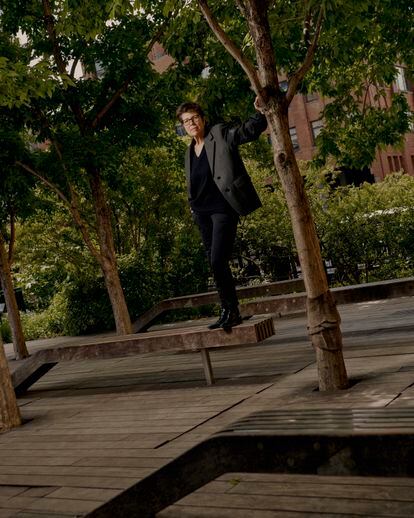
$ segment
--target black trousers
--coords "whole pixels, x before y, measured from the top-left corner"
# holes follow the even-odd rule
[[[238,307],[238,301],[234,281],[229,264],[232,254],[239,219],[237,214],[213,213],[215,214],[194,214],[195,220],[200,230],[207,257],[213,273],[214,278],[221,302],[222,307],[229,309]]]

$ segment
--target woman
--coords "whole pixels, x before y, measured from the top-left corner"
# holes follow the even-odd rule
[[[177,110],[177,116],[192,141],[186,152],[185,163],[189,201],[193,216],[199,228],[221,302],[221,312],[218,320],[209,326],[210,329],[222,328],[229,329],[242,321],[239,311],[235,285],[229,264],[235,239],[239,216],[248,214],[261,206],[261,202],[239,155],[238,146],[257,139],[267,126],[266,118],[260,111],[257,97],[253,106],[259,111],[244,123],[236,125],[220,124],[209,126],[200,105],[190,102],[181,104]]]

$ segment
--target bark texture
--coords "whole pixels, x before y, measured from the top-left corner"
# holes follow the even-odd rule
[[[11,329],[15,354],[16,359],[22,359],[29,356],[21,323],[20,315],[15,295],[8,255],[4,238],[0,231],[0,279],[7,309],[8,319]]]
[[[275,166],[279,176],[288,207],[307,296],[308,332],[316,354],[320,390],[344,389],[349,385],[342,351],[342,336],[340,328],[340,317],[329,288],[321,254],[319,242],[303,180],[298,167],[290,137],[287,109],[281,102],[276,101],[271,104],[267,116],[273,145]]]
[[[17,403],[15,393],[13,388],[7,361],[1,337],[0,338],[0,431],[5,431],[17,426],[21,425],[21,418],[19,409]]]
[[[98,239],[100,251],[99,257],[99,261],[104,277],[105,283],[109,296],[113,312],[116,325],[117,334],[132,334],[132,325],[119,276],[113,236],[110,211],[107,203],[105,194],[99,172],[91,168],[88,172],[90,179],[90,184],[93,195]]]

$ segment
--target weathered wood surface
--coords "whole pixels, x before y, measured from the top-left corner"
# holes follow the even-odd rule
[[[306,293],[305,293],[302,279],[295,279],[287,281],[283,281],[255,286],[238,288],[237,292],[240,299],[256,299],[241,304],[240,308],[243,316],[249,316],[257,314],[264,314],[283,315],[306,310]],[[336,303],[343,304],[402,297],[414,295],[414,278],[410,277],[343,287],[332,288],[331,292]],[[164,313],[172,310],[196,307],[219,302],[218,294],[214,291],[202,294],[197,294],[162,300],[139,317],[133,324],[133,332],[138,333],[146,330],[148,326]]]
[[[152,322],[166,312],[178,309],[193,308],[205,305],[218,303],[220,300],[216,290],[211,292],[201,293],[166,299],[161,301],[140,316],[133,324],[133,333],[145,331]],[[302,292],[304,288],[303,280],[299,279],[293,279],[291,280],[274,282],[255,286],[241,287],[237,288],[237,293],[240,299],[244,298],[246,299],[256,297],[266,297],[292,293],[293,292]],[[249,313],[249,317],[254,313]]]
[[[414,408],[375,408],[345,409],[267,410],[250,414],[232,423],[218,433],[201,442],[152,474],[137,483],[90,514],[90,518],[110,518],[114,516],[128,516],[135,513],[142,518],[149,518],[220,476],[230,472],[315,474],[322,475],[349,475],[414,477],[413,467],[414,449]]]
[[[300,518],[308,517],[339,518],[377,518],[394,516],[410,518],[414,511],[414,480],[405,478],[398,479],[361,477],[329,476],[319,477],[304,475],[286,475],[233,473],[221,477],[203,488],[184,498],[177,504],[157,514],[157,518]]]
[[[269,409],[374,408],[414,408],[414,326],[412,322],[412,298],[343,306],[341,310],[345,357],[353,385],[349,390],[323,394],[317,391],[314,355],[307,339],[305,318],[301,316],[277,320],[277,334],[260,344],[211,352],[217,385],[203,387],[203,373],[198,353],[145,353],[134,357],[59,363],[18,400],[25,425],[0,435],[0,515],[26,518],[83,516],[195,444],[240,418],[256,411]],[[161,513],[159,518],[235,518],[306,517],[343,518],[391,516],[410,517],[414,500],[413,479],[248,474],[232,473],[219,478]],[[31,351],[46,347],[48,342],[39,341],[28,346]],[[6,345],[7,356],[13,357],[12,345]]]
[[[213,381],[210,362],[205,360],[208,356],[207,349],[220,348],[244,344],[252,344],[260,342],[274,334],[273,320],[269,318],[253,318],[227,331],[222,329],[208,330],[205,326],[185,328],[170,330],[160,330],[137,335],[114,336],[77,343],[73,345],[64,345],[43,349],[36,352],[29,358],[20,362],[19,366],[13,371],[12,377],[13,385],[17,392],[23,392],[59,362],[66,361],[76,361],[92,359],[103,359],[118,358],[151,352],[174,351],[197,351],[204,350],[203,357],[207,381],[210,385]]]

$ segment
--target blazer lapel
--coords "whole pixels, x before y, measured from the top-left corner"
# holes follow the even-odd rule
[[[191,196],[191,157],[190,159],[191,146],[194,144],[190,144],[190,145],[187,149],[185,155],[185,168],[187,184],[188,197],[190,198]]]
[[[215,162],[216,144],[215,140],[211,132],[209,132],[205,139],[204,145],[206,150],[207,157],[213,177],[214,177],[215,173]]]

